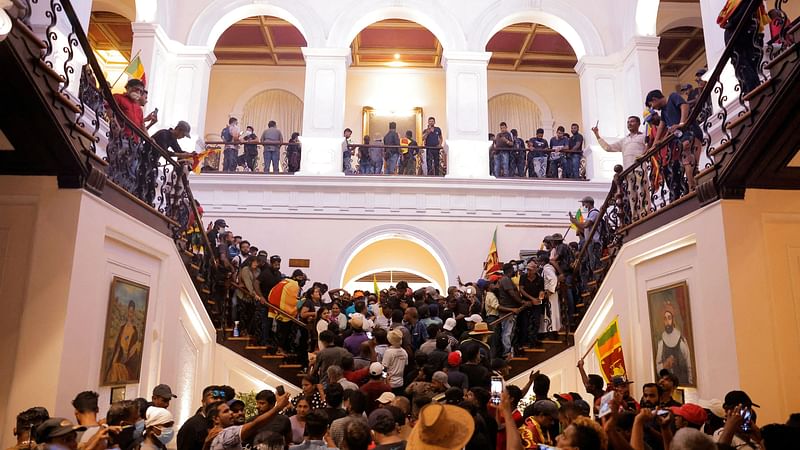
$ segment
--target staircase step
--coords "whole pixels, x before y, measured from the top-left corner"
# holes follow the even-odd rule
[[[578,303],[574,306],[577,308],[582,308],[586,305],[583,303]]]
[[[733,145],[734,139],[731,139],[713,149],[710,153],[711,156],[715,156]]]
[[[303,365],[299,364],[282,364],[278,366],[281,369],[301,369]]]
[[[610,261],[611,260],[611,256],[609,255],[607,255],[600,258],[601,262],[606,263]]]
[[[587,283],[587,287],[589,287],[593,288],[597,286],[597,281],[595,280],[593,280]]]
[[[268,359],[277,360],[284,359],[285,355],[273,354],[274,355],[268,354],[264,354],[260,356],[263,359]]]
[[[547,350],[543,348],[526,348],[523,350],[527,353],[545,353]]]
[[[563,341],[559,340],[543,340],[539,341],[542,342],[544,344],[563,344]]]
[[[37,59],[37,63],[40,69],[41,69],[51,78],[56,82],[60,83],[65,81],[64,77],[59,74],[53,69],[47,65],[43,60]]]
[[[744,99],[742,100],[749,101],[776,83],[776,78],[769,78],[742,98]]]
[[[227,340],[238,341],[250,342],[250,338],[249,336],[245,336],[235,337],[231,336],[226,338]]]
[[[267,346],[261,346],[247,345],[246,347],[245,345],[245,350],[266,350],[267,348]]]
[[[210,305],[216,305],[216,302],[213,300],[209,299],[205,301],[207,302],[206,303]]]
[[[205,287],[201,289],[201,293],[206,295],[210,295],[211,294],[211,290]]]
[[[771,70],[791,54],[797,53],[800,42],[796,42],[785,50],[775,58],[767,64],[766,69]]]
[[[191,270],[198,271],[200,270],[200,266],[194,263],[191,263],[189,266]]]
[[[752,110],[748,110],[743,114],[732,120],[726,124],[726,129],[731,130],[741,125],[748,119],[752,116]]]
[[[507,360],[509,361],[528,361],[528,358],[524,357],[512,357]]]
[[[581,297],[584,298],[589,298],[591,297],[591,293],[587,291],[585,291],[581,293]]]
[[[197,275],[194,279],[200,283],[204,283],[206,281],[205,278],[200,275]]]
[[[182,251],[183,255],[188,257],[192,258],[196,255],[194,253],[189,250],[185,249],[183,250]]]
[[[68,97],[62,93],[56,92],[58,93],[54,93],[55,98],[62,104],[77,114],[81,112],[80,106],[76,104]]]

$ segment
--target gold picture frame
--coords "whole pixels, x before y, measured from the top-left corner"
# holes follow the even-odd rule
[[[654,371],[657,377],[661,369],[667,369],[678,377],[680,387],[697,387],[697,373],[693,330],[690,309],[689,285],[683,281],[647,291],[650,323],[650,333],[653,352]]]
[[[417,107],[405,111],[379,110],[369,106],[362,107],[362,134],[369,136],[374,144],[377,136],[382,144],[383,137],[388,131],[388,123],[394,121],[397,125],[397,131],[401,138],[405,136],[405,132],[410,129],[413,133],[413,139],[417,141],[419,145],[422,145],[421,139],[424,120],[422,107]],[[363,136],[354,138],[354,142],[362,143]]]
[[[115,386],[131,384],[137,384],[140,378],[149,296],[149,287],[144,285],[120,278],[114,277],[111,284],[109,298],[101,364],[100,386]]]

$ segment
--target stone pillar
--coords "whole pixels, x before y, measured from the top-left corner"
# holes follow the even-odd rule
[[[196,139],[203,139],[211,67],[215,61],[213,50],[200,46],[187,46],[172,40],[167,37],[160,25],[149,23],[133,23],[133,36],[132,55],[139,54],[146,73],[148,94],[148,103],[145,109],[145,115],[157,107],[159,120],[154,129],[173,127],[180,120],[185,120],[192,126],[191,139],[185,139],[179,142],[185,151],[194,151]],[[220,124],[220,129],[227,124]]]
[[[304,97],[303,128],[301,137],[302,149],[301,167],[297,175],[343,175],[342,164],[342,153],[347,69],[351,62],[351,50],[347,48],[314,48],[306,47],[302,49],[306,63]]]
[[[446,74],[446,106],[447,124],[443,132],[445,136],[445,146],[447,150],[447,178],[489,178],[488,104],[487,65],[492,53],[485,52],[452,52],[444,51],[443,62]]]

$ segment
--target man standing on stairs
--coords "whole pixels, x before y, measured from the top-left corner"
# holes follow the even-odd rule
[[[560,295],[558,297],[564,299],[567,305],[568,323],[574,312],[575,304],[572,291],[574,279],[574,274],[572,266],[575,258],[571,249],[563,242],[564,238],[560,233],[554,233],[550,238],[552,249],[550,255],[550,263],[558,275],[557,280],[558,282],[557,289]],[[562,323],[560,312],[560,305],[557,298],[554,303],[551,298],[550,306],[552,315],[551,319],[553,327],[549,331],[553,333],[559,332],[562,325],[567,325]]]
[[[538,332],[548,334],[556,333],[561,326],[560,310],[558,288],[559,280],[554,267],[550,262],[550,258],[544,254],[539,260],[539,265],[542,266],[542,275],[544,283],[545,295],[547,297],[549,308],[545,306],[545,314],[546,318],[542,321],[542,325]]]
[[[601,220],[599,210],[594,207],[594,199],[590,196],[585,196],[580,202],[585,219],[582,223],[574,217],[571,212],[569,213],[570,221],[577,229],[577,233],[582,233],[583,237],[583,241],[588,241],[588,263],[593,276],[595,270],[600,267],[600,258],[602,250],[601,237],[603,227],[599,225],[593,234],[591,234],[594,224]]]
[[[513,352],[512,345],[512,338],[516,321],[516,316],[520,311],[523,304],[517,287],[512,280],[515,270],[514,264],[508,263],[503,265],[503,276],[499,282],[499,289],[497,293],[500,314],[513,313],[510,317],[501,322],[501,328],[502,358],[507,358],[511,356]]]
[[[256,279],[255,286],[256,293],[265,301],[259,301],[256,305],[255,318],[258,322],[257,330],[258,338],[258,345],[263,346],[270,346],[270,334],[272,330],[273,318],[269,313],[269,309],[267,305],[267,299],[272,288],[278,284],[283,277],[280,271],[281,257],[277,255],[272,255],[269,260],[269,264],[263,268]]]
[[[530,305],[525,313],[527,328],[520,334],[527,333],[527,337],[522,335],[520,341],[528,344],[533,348],[541,348],[542,344],[538,339],[538,334],[544,309],[543,302],[545,296],[544,281],[539,272],[539,268],[535,261],[531,260],[526,267],[526,273],[520,277],[520,293],[525,302]]]

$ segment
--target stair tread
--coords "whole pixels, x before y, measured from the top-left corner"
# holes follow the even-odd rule
[[[772,70],[774,66],[775,66],[789,55],[793,53],[797,50],[796,46],[797,47],[800,43],[796,42],[787,48],[781,53],[771,61],[767,65],[767,69]]]
[[[267,346],[257,346],[249,345],[245,347],[245,350],[266,350],[267,348]]]
[[[742,99],[746,101],[749,101],[775,83],[775,78],[769,78],[746,95]]]
[[[715,148],[710,152],[711,156],[714,156],[731,146],[733,145],[733,141],[734,139],[733,138],[721,144]]]
[[[544,344],[563,344],[563,341],[559,340],[543,340],[539,341],[542,342]]]
[[[284,359],[285,355],[274,355],[264,354],[260,356],[263,359]]]
[[[727,121],[726,128],[730,130],[737,127],[743,124],[746,120],[752,116],[752,110],[749,110],[744,113],[728,122]]]
[[[546,349],[542,348],[526,348],[523,350],[527,353],[545,353],[546,351]]]
[[[241,337],[237,337],[229,336],[231,337],[226,337],[227,340],[238,341],[249,341],[250,339],[250,337],[245,336]]]
[[[281,369],[298,368],[302,368],[302,365],[300,364],[282,364],[278,366]]]

